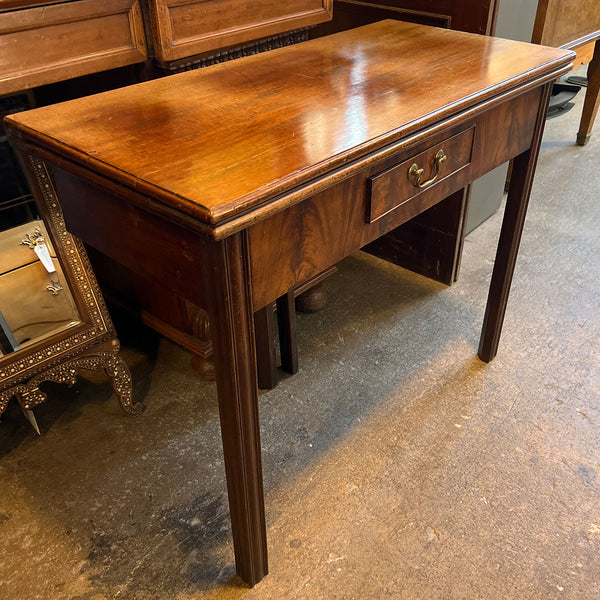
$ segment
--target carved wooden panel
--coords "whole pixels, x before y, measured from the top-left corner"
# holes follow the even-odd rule
[[[327,21],[332,16],[332,0],[289,0],[285,2],[274,0],[149,0],[154,39],[155,55],[160,62],[167,62],[234,45]]]
[[[138,0],[82,0],[80,1],[29,8],[0,13],[0,94],[5,94],[91,73],[144,61],[146,57],[146,47],[141,10]]]

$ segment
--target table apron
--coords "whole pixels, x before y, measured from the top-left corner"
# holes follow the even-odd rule
[[[208,306],[206,264],[207,244],[215,242],[197,230],[169,220],[131,201],[115,186],[109,188],[69,172],[49,162],[48,164],[63,211],[67,229],[86,243],[136,273],[153,281],[204,308]],[[106,181],[108,187],[112,182]]]
[[[542,88],[535,88],[473,117],[418,141],[414,146],[402,148],[397,154],[372,163],[363,170],[305,200],[250,226],[249,233],[253,288],[253,305],[257,311],[290,289],[307,280],[376,239],[396,228],[472,182],[487,172],[525,151],[531,146]],[[453,156],[440,164],[439,179],[423,189],[414,187],[408,192],[404,181],[412,162],[433,156],[439,149],[452,148],[452,139],[459,140],[456,150],[469,158],[444,171],[446,163],[451,165]],[[371,209],[372,180],[388,173],[393,177],[385,188],[386,212],[374,214]],[[424,163],[417,166],[424,168],[423,180],[433,174],[433,165]],[[392,200],[395,193],[398,197],[397,203]],[[465,149],[464,144],[473,144]]]
[[[317,193],[305,200],[248,227],[253,307],[257,310],[376,239],[382,236],[456,192],[487,172],[528,149],[531,145],[541,88],[535,88],[481,113],[418,140],[414,145],[401,148],[398,153],[369,163],[363,170]],[[207,307],[206,247],[214,242],[203,232],[168,219],[127,199],[113,184],[102,186],[103,177],[90,182],[85,176],[68,172],[48,162],[61,203],[68,229],[87,243],[139,274],[152,279],[202,307]],[[454,149],[450,142],[452,137],[472,146],[457,148],[461,154],[460,165],[446,174],[442,162],[439,179],[425,189],[413,188],[405,198],[407,187],[400,177],[405,162],[407,171],[413,157],[419,161],[440,149]],[[388,211],[374,217],[371,211],[370,180],[388,172],[394,177],[386,190],[385,202],[391,202]],[[432,165],[422,164],[427,178]],[[392,201],[397,189],[398,203]]]

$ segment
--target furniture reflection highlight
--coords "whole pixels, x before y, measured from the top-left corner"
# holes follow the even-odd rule
[[[133,402],[131,379],[128,368],[118,354],[119,344],[82,244],[67,232],[61,210],[56,198],[51,178],[43,162],[34,157],[24,157],[24,164],[43,220],[31,222],[0,233],[0,283],[0,342],[2,350],[0,357],[0,414],[4,411],[12,398],[17,398],[24,411],[29,411],[44,401],[46,396],[39,386],[44,381],[74,384],[80,370],[104,370],[109,377],[123,409],[133,415],[139,414],[143,406]]]
[[[496,194],[481,193],[481,183],[478,192],[472,199],[470,186],[453,194],[443,202],[420,214],[380,239],[369,244],[362,250],[447,285],[452,285],[458,278],[465,233],[500,207],[502,196],[501,190]],[[317,27],[310,35],[324,35],[339,32],[385,19],[392,19],[493,36],[499,1],[493,0],[334,0],[333,20]],[[424,76],[423,85],[428,80]]]

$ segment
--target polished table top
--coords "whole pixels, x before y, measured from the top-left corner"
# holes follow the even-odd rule
[[[395,21],[383,21],[369,26],[266,53],[117,90],[9,117],[12,124],[24,132],[35,131],[36,144],[147,194],[157,200],[215,226],[271,202],[279,194],[366,153],[538,77],[540,73],[565,62],[566,51]]]

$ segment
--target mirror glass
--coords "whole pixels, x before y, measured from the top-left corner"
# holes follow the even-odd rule
[[[8,221],[0,222],[0,351],[3,355],[23,349],[39,340],[80,323],[80,317],[44,223],[38,218],[34,218],[22,224],[8,228],[3,227]],[[0,211],[0,220],[2,217],[4,211]],[[35,205],[29,209],[35,211]]]
[[[37,341],[80,322],[80,318],[46,228],[40,217],[24,175],[0,125],[0,220],[0,355],[5,355],[27,347]],[[18,95],[1,98],[0,116],[25,108],[32,103]]]

